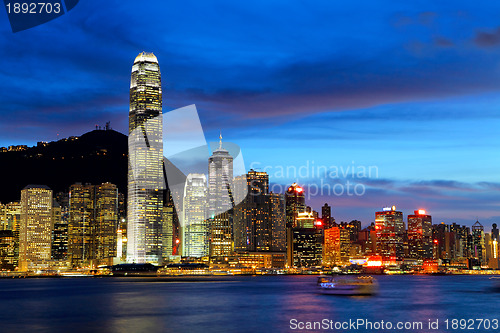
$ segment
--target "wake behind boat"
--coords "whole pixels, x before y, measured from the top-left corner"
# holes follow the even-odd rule
[[[369,295],[375,295],[378,291],[378,283],[373,277],[369,276],[319,276],[317,284],[319,290],[321,294],[354,296]]]

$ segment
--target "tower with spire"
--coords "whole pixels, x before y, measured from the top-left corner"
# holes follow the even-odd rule
[[[210,232],[211,236],[210,251],[211,256],[226,256],[231,254],[232,250],[232,210],[233,206],[232,201],[233,173],[233,158],[226,149],[223,148],[222,139],[222,133],[219,136],[219,146],[209,158],[208,197],[208,203],[209,217],[211,220],[211,228]]]

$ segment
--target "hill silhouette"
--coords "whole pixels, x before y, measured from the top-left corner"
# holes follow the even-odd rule
[[[55,192],[68,192],[69,186],[77,182],[99,184],[106,182],[110,182],[118,186],[119,192],[126,194],[127,184],[127,165],[128,139],[126,135],[113,130],[94,130],[77,137],[73,137],[35,146],[21,151],[0,152],[0,202],[4,203],[20,200],[20,191],[28,184],[39,184],[48,186]]]

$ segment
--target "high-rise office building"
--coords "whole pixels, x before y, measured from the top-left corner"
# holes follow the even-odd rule
[[[470,257],[471,249],[469,242],[471,240],[470,233],[470,228],[466,226],[461,226],[456,223],[452,223],[449,227],[450,232],[453,232],[455,239],[455,257],[459,259],[464,259]]]
[[[52,239],[52,258],[55,262],[59,262],[61,266],[67,264],[68,258],[68,233],[69,211],[69,206],[62,206],[56,201],[54,204],[54,225]]]
[[[222,137],[221,135],[219,146],[209,158],[208,201],[208,216],[210,219],[210,256],[226,256],[231,254],[233,250],[233,227],[232,223],[233,217],[233,205],[234,205],[232,193],[233,185],[233,157],[222,146]]]
[[[272,235],[271,240],[271,251],[278,252],[286,252],[286,209],[285,198],[284,194],[274,193],[271,192],[268,196],[269,196],[270,208],[269,218],[271,222]]]
[[[69,199],[69,206],[68,239],[68,248],[69,260],[72,266],[76,268],[81,267],[86,267],[91,265],[91,261],[95,258],[93,243],[93,237],[95,225],[95,189],[93,185],[74,184],[70,186]]]
[[[472,227],[472,243],[473,249],[472,247],[473,252],[470,254],[475,258],[476,258],[480,261],[482,265],[486,265],[486,257],[485,240],[484,227],[477,221]]]
[[[234,208],[234,222],[233,226],[234,240],[234,249],[238,252],[286,252],[285,205],[285,200],[282,194],[269,193],[269,177],[267,173],[251,170],[245,175],[236,177],[234,181],[235,188],[248,188],[248,193],[245,199]]]
[[[0,230],[0,269],[5,270],[15,270],[17,260],[16,255],[16,240],[13,231],[8,229],[4,230]]]
[[[158,61],[154,54],[142,52],[136,57],[132,69],[130,88],[129,132],[129,160],[127,210],[127,261],[131,263],[161,263],[162,257],[162,242],[163,193],[161,189],[163,185],[162,97],[161,76]]]
[[[163,262],[168,262],[170,257],[170,256],[174,255],[174,250],[176,250],[179,244],[176,244],[176,235],[174,231],[174,221],[177,217],[173,203],[167,205],[163,209],[163,218],[162,227],[163,231],[162,246],[162,250]]]
[[[98,264],[104,264],[111,265],[113,262],[113,257],[116,257],[117,253],[117,244],[118,214],[118,190],[116,185],[109,183],[103,183],[103,184],[95,186],[95,232],[94,236],[95,252],[95,258]]]
[[[252,251],[270,251],[272,244],[272,223],[270,219],[271,202],[268,193],[269,178],[267,173],[250,170],[248,174],[236,177],[234,181],[234,185],[238,190],[244,188],[248,190],[248,193],[244,200],[234,208],[233,224],[234,246],[234,250],[238,252]]]
[[[425,210],[420,209],[414,211],[414,215],[408,215],[408,237],[409,257],[417,259],[430,259],[433,257],[432,230],[432,217],[427,214]]]
[[[18,266],[19,252],[19,232],[21,211],[21,207],[20,202],[13,202],[3,205],[0,204],[0,217],[1,225],[0,230],[11,230],[14,238],[14,257],[13,264],[16,268]],[[6,243],[10,242],[9,233],[6,233]]]
[[[294,235],[293,228],[297,226],[297,219],[299,213],[304,213],[306,210],[304,189],[296,183],[291,184],[285,193],[286,213],[286,231],[287,263],[288,267],[294,267]]]
[[[337,265],[335,264],[340,264],[341,258],[341,245],[340,241],[341,241],[340,229],[337,225],[337,227],[332,227],[324,230],[324,242],[323,261],[323,265],[331,267]]]
[[[73,267],[92,267],[101,264],[112,264],[113,259],[116,255],[118,220],[118,192],[115,184],[105,183],[101,185],[79,184],[75,184],[70,187],[68,235],[68,250],[70,262]]]
[[[386,257],[402,257],[404,254],[403,243],[405,231],[405,224],[403,218],[403,212],[397,211],[395,206],[385,208],[381,211],[375,213],[375,226],[377,234],[377,250],[380,255]]]
[[[324,226],[325,229],[327,229],[331,227],[331,221],[332,223],[331,214],[331,206],[329,206],[326,202],[322,207],[322,219]]]
[[[182,256],[189,257],[204,257],[209,255],[209,228],[207,216],[207,180],[204,174],[191,173],[187,177],[184,193],[183,204],[182,233]]]
[[[456,257],[456,252],[457,246],[456,242],[457,238],[455,234],[451,229],[451,226],[446,224],[443,221],[442,223],[433,225],[432,228],[433,250],[433,255],[434,259],[440,259],[448,261],[454,260]]]
[[[21,271],[33,271],[50,267],[51,263],[51,250],[53,219],[53,194],[51,189],[46,186],[40,185],[27,185],[21,192],[21,211],[19,241],[19,267]]]
[[[306,210],[304,189],[296,183],[293,183],[287,190],[285,194],[286,202],[286,220],[287,228],[291,228],[291,227],[295,226],[298,213],[302,213]]]

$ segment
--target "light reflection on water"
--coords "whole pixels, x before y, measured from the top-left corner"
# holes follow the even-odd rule
[[[429,319],[433,320],[481,318],[500,319],[500,314],[498,310],[500,293],[494,293],[491,288],[493,282],[488,277],[474,276],[379,276],[380,294],[373,297],[343,297],[318,294],[315,286],[316,276],[263,276],[259,277],[236,277],[228,281],[179,283],[163,282],[140,282],[136,279],[96,278],[0,280],[0,307],[1,331],[66,332],[279,332],[290,332],[290,319],[301,321],[319,321],[326,319],[337,321],[364,319],[371,321],[422,321],[426,326]],[[423,330],[417,332],[447,332],[443,324],[440,330]],[[361,329],[354,332],[370,332]]]

